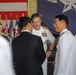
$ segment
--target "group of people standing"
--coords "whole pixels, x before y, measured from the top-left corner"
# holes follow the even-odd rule
[[[37,14],[33,14],[31,18],[31,19],[28,17],[21,17],[19,21],[19,26],[18,24],[19,28],[20,26],[21,32],[20,36],[19,36],[12,41],[12,47],[14,51],[13,51],[15,56],[16,60],[15,59],[16,63],[17,71],[18,75],[21,75],[21,73],[24,73],[24,74],[25,75],[47,75],[47,58],[45,57],[49,57],[51,53],[51,49],[52,51],[55,45],[55,39],[51,32],[46,28],[44,28],[41,26],[42,18],[39,14],[35,13]],[[51,44],[50,46],[50,50],[49,51],[45,51],[47,50],[46,41],[49,40]],[[23,68],[22,70],[23,66],[25,69],[25,71],[23,72]],[[19,65],[21,64],[24,66]],[[22,62],[19,62],[20,61]]]
[[[16,75],[47,75],[47,59],[51,54],[56,44],[56,40],[52,33],[51,33],[47,27],[41,25],[42,20],[42,16],[37,13],[34,14],[30,17],[32,18],[26,17],[25,16],[20,18],[18,23],[18,27],[21,29],[21,33],[17,37],[13,39],[11,45],[12,43],[12,51],[15,65],[15,69]],[[54,65],[55,65],[54,67],[54,71],[53,75],[76,75],[76,61],[75,57],[76,53],[76,40],[72,33],[67,29],[68,21],[68,20],[67,16],[66,16],[62,14],[61,15],[57,15],[54,20],[54,27],[56,31],[60,33],[59,39],[57,45],[56,55]],[[47,50],[47,41],[51,42],[50,43],[49,50]],[[3,74],[2,74],[0,75],[5,75]],[[12,74],[11,74],[9,75],[14,75]]]

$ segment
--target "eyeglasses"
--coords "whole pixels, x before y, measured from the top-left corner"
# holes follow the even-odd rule
[[[61,22],[57,23],[52,24],[55,26],[61,25]]]

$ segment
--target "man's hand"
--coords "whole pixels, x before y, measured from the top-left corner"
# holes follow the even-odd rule
[[[47,58],[51,55],[52,51],[48,50],[50,51],[46,51],[46,56]]]

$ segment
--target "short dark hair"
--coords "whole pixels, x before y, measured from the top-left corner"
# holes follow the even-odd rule
[[[67,16],[66,16],[62,14],[60,15],[56,15],[58,16],[54,17],[59,19],[59,21],[64,20],[68,26],[68,20]]]
[[[35,18],[40,17],[38,18],[42,19],[42,15],[37,14],[39,13],[34,13],[33,15],[32,13],[31,19],[33,20]]]
[[[18,26],[21,30],[25,25],[26,27],[28,23],[31,23],[31,18],[27,17],[23,16],[25,17],[22,17],[20,18],[18,24]]]

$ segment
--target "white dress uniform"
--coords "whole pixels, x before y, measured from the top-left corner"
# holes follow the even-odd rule
[[[50,43],[53,43],[55,40],[54,36],[52,34],[48,29],[49,28],[43,27],[41,25],[40,30],[36,30],[33,28],[32,34],[36,35],[41,37],[44,45],[44,49],[46,53],[47,47],[46,42],[48,39]],[[44,75],[47,75],[47,58],[46,58],[42,65]]]
[[[65,29],[60,33],[61,37],[60,35],[59,40],[57,46],[57,50],[56,54],[55,63],[54,74],[52,75],[76,75],[76,39],[75,38],[69,30]]]
[[[0,36],[0,75],[15,75],[14,69],[13,69],[12,56],[11,50],[9,42],[5,39],[3,38],[5,37]]]

